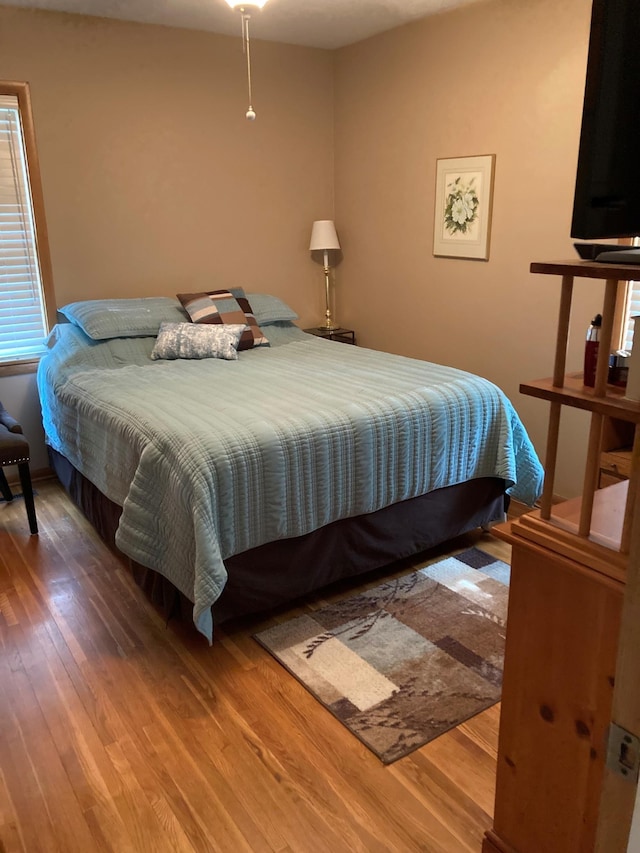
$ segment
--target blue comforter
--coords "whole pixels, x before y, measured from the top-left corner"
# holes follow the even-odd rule
[[[269,327],[270,347],[241,352],[237,361],[205,360],[152,361],[150,355],[155,338],[118,338],[95,343],[73,324],[57,326],[51,336],[49,353],[41,360],[38,377],[47,441],[123,510],[115,542],[123,553],[167,576],[194,604],[194,623],[205,636],[212,638],[211,606],[223,590],[227,577],[223,559],[271,541],[302,535],[338,519],[372,512],[392,503],[473,478],[492,476],[505,479],[512,495],[530,506],[541,493],[542,467],[519,418],[505,395],[492,383],[462,371],[404,357],[322,341],[285,322]]]

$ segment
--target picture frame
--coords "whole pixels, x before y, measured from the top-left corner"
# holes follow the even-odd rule
[[[437,256],[488,261],[489,255],[495,162],[495,155],[486,155],[440,159],[436,160],[436,182],[433,255]]]

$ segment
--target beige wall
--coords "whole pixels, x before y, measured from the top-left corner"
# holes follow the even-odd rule
[[[360,344],[449,364],[487,376],[505,390],[518,409],[540,453],[545,449],[547,405],[518,394],[519,382],[551,373],[559,290],[557,279],[529,275],[529,261],[573,256],[569,233],[589,26],[590,0],[492,0],[414,23],[333,53],[254,41],[253,47],[256,123],[247,123],[244,68],[239,39],[174,29],[0,7],[0,76],[30,81],[58,302],[102,296],[166,294],[193,287],[239,285],[280,295],[300,312],[303,326],[320,318],[322,305],[322,274],[307,254],[310,223],[335,215],[345,255],[336,275],[337,319],[357,330]],[[432,249],[436,158],[494,153],[497,157],[490,261],[486,262],[433,258]],[[584,414],[563,413],[563,442],[556,490],[565,496],[580,493],[586,425]],[[569,368],[579,370],[586,325],[601,306],[602,286],[583,280],[575,301]],[[0,378],[0,397],[9,395],[31,418],[33,385],[22,377]]]
[[[191,31],[55,13],[30,12],[0,6],[0,76],[30,82],[58,304],[89,297],[164,294],[207,286],[256,286],[284,297],[300,312],[313,317],[317,300],[317,270],[306,251],[312,220],[333,216],[333,60],[331,52],[260,42],[252,46],[256,122],[247,122],[246,74],[240,39]]]
[[[255,122],[246,121],[246,74],[240,39],[176,29],[54,13],[24,11],[0,6],[0,79],[29,81],[30,85],[58,305],[78,299],[142,295],[171,295],[187,289],[237,286],[278,294],[296,309],[307,326],[319,316],[322,305],[322,272],[309,258],[308,244],[312,220],[334,217],[333,178],[333,55],[327,51],[254,41],[252,46]],[[0,375],[0,398],[23,422],[31,440],[34,468],[47,466],[33,377]]]
[[[541,454],[546,440],[547,404],[519,395],[518,386],[522,380],[551,375],[559,294],[558,279],[528,274],[529,261],[569,258],[574,254],[569,236],[589,29],[591,0],[494,0],[413,23],[337,52],[335,87],[336,210],[345,257],[338,271],[340,319],[357,328],[360,344],[453,365],[486,376],[501,386],[518,408]],[[489,262],[432,257],[436,158],[496,154],[492,239]],[[585,415],[563,414],[563,444],[556,490],[564,496],[581,492]],[[583,336],[590,319],[601,307],[602,285],[583,280],[575,305],[569,368],[581,369]]]

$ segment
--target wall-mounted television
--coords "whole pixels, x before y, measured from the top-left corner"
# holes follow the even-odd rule
[[[585,239],[640,236],[640,0],[593,0],[585,91],[571,231],[571,237]]]

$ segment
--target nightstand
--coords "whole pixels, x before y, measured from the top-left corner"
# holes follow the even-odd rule
[[[355,345],[356,341],[355,336],[355,331],[350,329],[340,328],[329,330],[329,329],[313,327],[313,328],[304,329],[305,332],[316,336],[344,343]]]

